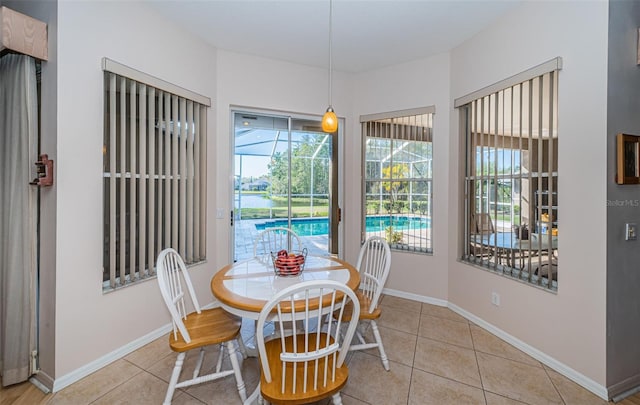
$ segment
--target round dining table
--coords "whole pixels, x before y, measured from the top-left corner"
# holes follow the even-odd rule
[[[211,291],[224,309],[233,314],[246,318],[257,320],[260,312],[266,303],[277,293],[285,288],[300,282],[314,280],[333,280],[345,284],[355,291],[359,287],[360,277],[358,270],[346,261],[333,257],[307,255],[303,271],[298,276],[279,276],[275,274],[273,263],[270,255],[264,255],[230,264],[219,270],[213,277],[211,281]],[[295,305],[302,307],[306,303],[302,300]]]

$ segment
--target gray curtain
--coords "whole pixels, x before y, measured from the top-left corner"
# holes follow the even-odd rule
[[[0,58],[0,370],[3,386],[24,381],[32,374],[30,356],[36,345],[35,321],[36,251],[36,189],[28,183],[35,178],[34,162],[37,155],[37,88],[35,60],[29,56],[8,54]]]

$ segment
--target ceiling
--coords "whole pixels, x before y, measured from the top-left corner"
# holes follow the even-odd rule
[[[333,70],[356,73],[415,60],[448,51],[471,37],[523,0],[333,0]],[[154,0],[146,3],[165,16],[208,42],[216,48],[307,65],[327,68],[329,56],[329,0]]]

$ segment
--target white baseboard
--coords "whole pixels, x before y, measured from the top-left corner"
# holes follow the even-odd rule
[[[606,388],[580,373],[539,350],[516,338],[469,312],[445,300],[385,288],[382,292],[387,295],[403,298],[438,306],[447,307],[462,316],[517,348],[583,387],[603,399],[608,400],[608,392]],[[172,325],[168,324],[111,352],[80,368],[73,371],[53,381],[52,392],[57,392],[77,381],[119,359],[166,334],[172,330]],[[45,377],[43,384],[47,388],[46,374],[40,372],[36,378]],[[203,307],[203,309],[217,306],[214,302]]]
[[[57,392],[79,380],[138,349],[143,346],[155,340],[168,333],[172,330],[172,324],[169,323],[103,356],[90,363],[75,370],[57,379],[53,380],[49,377],[49,381],[42,381],[43,385],[50,388],[52,392]],[[219,302],[215,301],[201,307],[203,309],[209,309],[219,306]],[[39,372],[36,378],[40,378],[43,373]],[[50,382],[49,386],[46,382]]]
[[[425,296],[401,291],[392,289],[384,288],[383,290],[383,294],[412,300],[438,306],[447,307],[448,301],[440,299]]]
[[[55,380],[53,384],[52,392],[57,392],[98,370],[121,358],[168,333],[172,330],[172,324],[168,324],[153,331],[148,334],[137,339],[77,369]]]
[[[603,399],[608,401],[608,393],[607,388],[571,368],[539,350],[516,338],[469,312],[445,300],[433,298],[416,294],[385,288],[383,293],[388,295],[417,301],[439,306],[447,307],[455,312],[505,341],[571,380]]]
[[[516,338],[491,324],[461,308],[452,303],[448,303],[448,307],[455,312],[505,341],[534,358],[549,367],[578,384],[603,399],[608,401],[608,393],[607,388],[543,352]]]

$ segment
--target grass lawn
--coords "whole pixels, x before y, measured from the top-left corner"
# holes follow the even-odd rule
[[[276,218],[287,218],[287,207],[260,208],[243,208],[241,211],[241,219],[253,219]],[[310,217],[310,213],[309,206],[292,206],[292,218],[301,218]],[[328,206],[318,206],[314,205],[313,210],[314,217],[328,216]]]
[[[241,219],[248,219],[283,218],[288,218],[288,201],[286,197],[277,196],[270,199],[274,206],[270,208],[266,207],[262,208],[241,208]],[[301,218],[310,217],[310,210],[311,198],[307,197],[293,197],[291,200],[292,218]],[[313,216],[316,217],[328,216],[328,198],[313,198]],[[268,199],[268,193],[260,191],[242,191],[243,195],[251,194],[252,195],[261,195]]]

